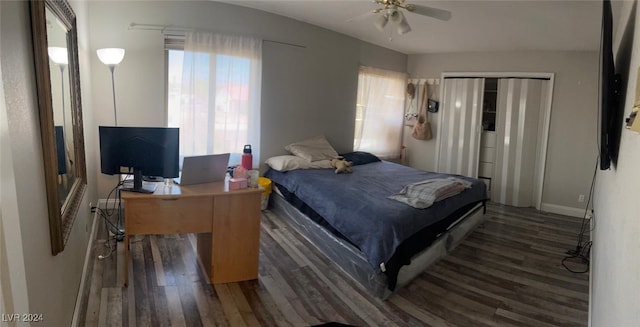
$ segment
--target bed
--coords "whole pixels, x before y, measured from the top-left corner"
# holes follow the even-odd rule
[[[271,198],[271,210],[288,220],[299,232],[374,296],[385,299],[422,272],[435,261],[448,253],[478,225],[482,222],[486,197],[486,186],[481,180],[458,176],[453,177],[467,181],[470,186],[459,194],[434,203],[426,209],[419,209],[389,198],[411,183],[434,179],[448,178],[454,176],[423,171],[379,159],[371,154],[356,152],[344,155],[355,163],[352,174],[335,174],[333,169],[317,167],[302,169],[278,170],[268,169],[264,176],[272,180],[276,192]]]

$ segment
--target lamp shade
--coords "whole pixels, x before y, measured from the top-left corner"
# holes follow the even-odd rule
[[[119,48],[104,48],[97,50],[97,54],[101,62],[106,65],[116,65],[120,63],[123,59],[126,50]]]
[[[67,65],[68,63],[68,57],[67,48],[59,47],[49,47],[48,50],[48,54],[51,60],[55,63],[59,65]]]

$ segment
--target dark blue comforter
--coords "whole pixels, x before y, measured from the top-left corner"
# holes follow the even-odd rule
[[[446,177],[450,175],[427,172],[385,161],[381,161],[353,167],[353,174],[335,174],[333,169],[306,169],[281,172],[269,169],[264,175],[286,188],[318,213],[331,225],[362,250],[374,270],[381,271],[380,264],[388,261],[402,242],[418,231],[445,218],[460,207],[486,199],[486,186],[481,180],[458,176],[473,182],[472,187],[457,195],[438,202],[426,209],[417,209],[387,197],[397,193],[408,184],[434,178]]]

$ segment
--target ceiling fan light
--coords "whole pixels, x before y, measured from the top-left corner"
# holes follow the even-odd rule
[[[411,31],[411,27],[410,26],[406,20],[406,19],[403,15],[403,17],[399,24],[398,22],[397,30],[398,34],[403,35]]]
[[[401,11],[395,10],[389,14],[389,19],[392,23],[396,24],[400,24],[401,21],[404,20],[404,16]]]
[[[389,19],[389,18],[388,14],[385,14],[380,16],[374,21],[374,25],[379,31],[383,31]]]

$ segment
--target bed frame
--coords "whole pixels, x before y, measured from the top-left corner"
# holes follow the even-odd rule
[[[290,204],[276,191],[271,194],[270,209],[284,219],[295,229],[371,294],[377,298],[386,299],[396,291],[423,272],[431,265],[449,253],[479,225],[484,221],[484,205],[480,203],[452,224],[450,228],[436,239],[431,246],[414,256],[411,260],[411,264],[402,267],[399,273],[396,287],[393,292],[388,289],[386,275],[373,270],[367,261],[363,253],[350,243],[336,236],[310,219],[296,208]]]

